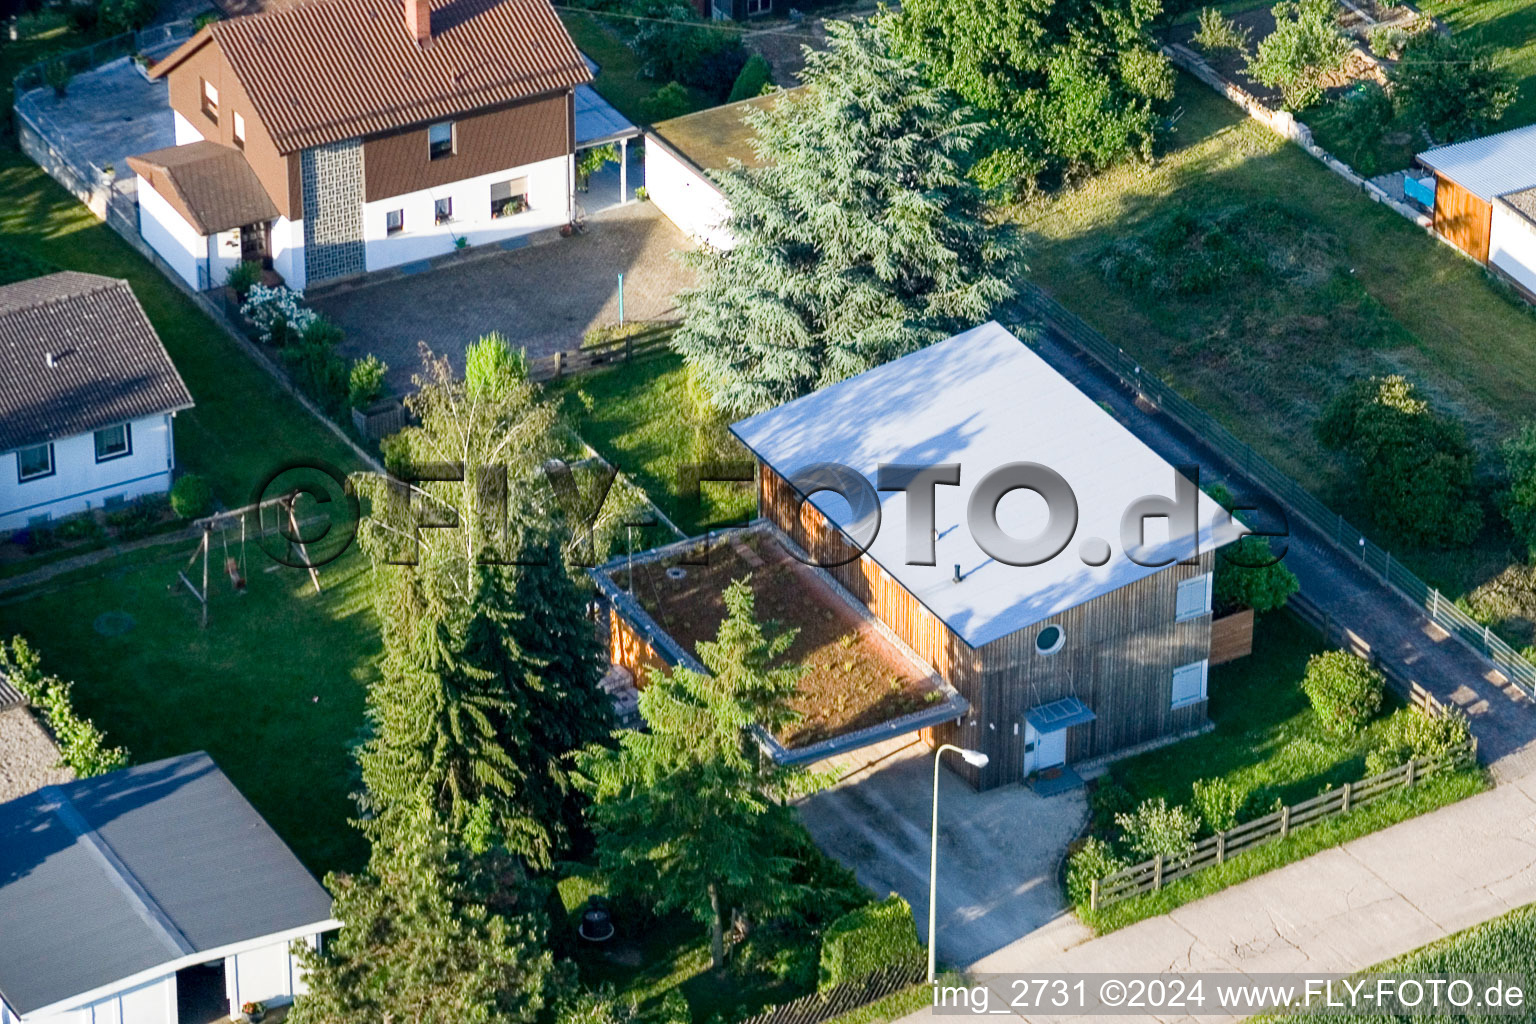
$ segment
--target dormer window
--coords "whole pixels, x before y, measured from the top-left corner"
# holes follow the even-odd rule
[[[244,149],[246,132],[244,118],[239,112],[235,112],[232,117],[232,134],[234,143],[237,148]]]
[[[451,121],[430,126],[428,130],[429,154],[429,160],[436,160],[452,155],[454,151],[454,125]]]
[[[201,108],[203,113],[216,123],[218,119],[219,109],[219,94],[217,88],[205,79],[201,79]]]

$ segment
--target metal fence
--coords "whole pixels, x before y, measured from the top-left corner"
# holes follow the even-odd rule
[[[23,69],[13,80],[13,98],[19,99],[24,92],[43,87],[47,84],[47,68],[61,62],[73,74],[96,68],[118,58],[135,55],[157,47],[189,38],[196,31],[196,23],[190,19],[181,19],[152,26],[136,31],[127,32],[101,40],[86,47],[53,56]]]
[[[1367,805],[1400,788],[1410,787],[1430,775],[1462,767],[1475,760],[1475,740],[1464,749],[1441,758],[1424,760],[1410,758],[1405,764],[1356,782],[1351,782],[1201,840],[1188,856],[1172,860],[1161,855],[1128,867],[1093,882],[1090,894],[1090,908],[1094,910],[1133,896],[1157,890],[1174,881],[1222,863],[1230,856],[1273,839],[1284,838],[1294,829]]]
[[[809,994],[746,1019],[740,1024],[818,1024],[918,984],[926,979],[926,964],[917,959],[909,963],[893,965],[824,991]]]
[[[1125,385],[1215,451],[1356,562],[1424,611],[1432,621],[1488,658],[1500,672],[1529,695],[1536,696],[1536,666],[1483,624],[1477,622],[1437,589],[1426,584],[1396,558],[1326,506],[1210,416],[1146,370],[1136,360],[1033,285],[1027,286],[1022,297],[1025,308],[1051,329],[1106,368]]]

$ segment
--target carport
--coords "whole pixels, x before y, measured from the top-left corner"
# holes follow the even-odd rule
[[[587,84],[575,87],[574,95],[575,147],[578,158],[583,151],[616,143],[619,148],[617,199],[616,203],[600,202],[589,207],[588,213],[629,202],[632,197],[628,182],[629,140],[641,135],[640,129],[627,119]],[[595,77],[598,66],[589,58],[585,58]],[[593,183],[597,183],[600,175],[593,175]]]

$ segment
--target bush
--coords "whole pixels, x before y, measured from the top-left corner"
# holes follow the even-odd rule
[[[271,287],[255,284],[250,289],[239,311],[254,325],[262,342],[280,347],[303,336],[319,314],[304,306],[298,293],[283,286]]]
[[[1443,758],[1466,750],[1471,738],[1468,720],[1458,709],[1451,709],[1441,715],[1430,715],[1416,707],[1406,707],[1398,710],[1385,724],[1378,746],[1367,754],[1366,771],[1372,775],[1387,771],[1404,763],[1411,757],[1425,761]]]
[[[168,497],[160,495],[142,497],[105,511],[106,525],[115,531],[120,540],[134,540],[151,534],[163,519],[169,503]]]
[[[1403,49],[1402,60],[1390,70],[1395,96],[1409,123],[1422,128],[1437,142],[1454,142],[1487,134],[1515,99],[1518,91],[1508,71],[1496,64],[1491,51],[1460,36],[1445,37],[1434,31],[1424,31],[1409,39]]]
[[[53,533],[56,540],[63,544],[78,544],[101,539],[106,536],[106,530],[91,512],[85,512],[60,521],[53,527]]]
[[[581,987],[557,1001],[553,1013],[554,1024],[630,1024],[638,1018],[635,1004],[616,995],[611,985],[603,985],[594,990]]]
[[[1160,854],[1166,859],[1178,859],[1186,856],[1193,850],[1195,837],[1200,827],[1200,818],[1182,805],[1169,806],[1163,797],[1142,801],[1132,813],[1116,815],[1116,822],[1124,832],[1126,841],[1133,850],[1149,859]]]
[[[1239,26],[1232,20],[1223,16],[1216,8],[1203,8],[1199,16],[1199,28],[1191,40],[1202,49],[1213,54],[1229,51],[1247,54],[1251,40],[1251,32],[1248,28]]]
[[[1402,27],[1394,25],[1378,24],[1367,30],[1367,40],[1370,50],[1375,56],[1388,59],[1395,59],[1400,56],[1410,36],[1409,32]]]
[[[0,244],[0,285],[8,284],[56,272],[58,268],[17,249]]]
[[[690,6],[678,5],[665,10],[658,20],[643,23],[635,34],[632,45],[642,61],[644,76],[659,81],[672,81],[707,92],[716,102],[725,99],[749,59],[747,52],[738,35],[701,23],[685,24],[697,16]]]
[[[1377,523],[1392,534],[1419,545],[1454,546],[1469,544],[1482,525],[1482,512],[1474,493],[1475,456],[1460,422],[1434,412],[1405,378],[1395,375],[1354,381],[1332,400],[1316,427],[1317,438],[1326,447],[1352,455],[1362,478],[1362,489]]]
[[[191,473],[183,475],[175,481],[170,492],[170,505],[176,515],[183,519],[196,519],[207,515],[212,511],[213,499],[211,487],[203,477]]]
[[[662,997],[657,1007],[646,1016],[646,1024],[692,1024],[692,1011],[681,988],[670,988]]]
[[[1240,607],[1253,609],[1258,615],[1279,609],[1299,590],[1299,582],[1291,570],[1275,557],[1267,537],[1248,535],[1218,552],[1213,588],[1215,604],[1223,608]]]
[[[1502,512],[1517,538],[1526,549],[1528,558],[1536,559],[1536,422],[1526,421],[1515,435],[1505,440],[1500,447],[1508,487],[1500,501]]]
[[[100,19],[102,27],[107,34],[117,34],[142,29],[154,19],[159,6],[159,0],[100,0]]]
[[[760,54],[752,54],[743,66],[734,83],[727,98],[728,103],[750,99],[761,95],[772,82],[771,66]]]
[[[918,938],[910,907],[904,899],[893,893],[884,900],[858,908],[840,917],[827,928],[822,937],[818,988],[824,990],[846,981],[856,980],[887,966],[919,961],[926,953]]]
[[[1293,111],[1312,105],[1322,96],[1322,79],[1342,69],[1352,47],[1337,27],[1334,0],[1284,0],[1273,7],[1276,29],[1259,44],[1256,54],[1248,60],[1246,71],[1255,81],[1280,90],[1284,107]]]
[[[1109,844],[1100,839],[1091,836],[1068,858],[1067,883],[1069,902],[1075,906],[1087,907],[1091,905],[1092,884],[1127,866],[1122,858],[1116,857]]]
[[[498,395],[519,382],[527,380],[529,370],[525,352],[521,349],[513,350],[506,338],[494,332],[479,339],[467,348],[465,356],[465,378],[468,390],[473,394]]]
[[[95,776],[125,767],[129,764],[127,752],[121,748],[105,747],[105,735],[88,719],[79,716],[71,704],[72,684],[42,672],[40,656],[19,636],[15,636],[9,646],[0,640],[0,671],[38,711],[59,745],[62,763],[81,777]]]
[[[1338,102],[1338,121],[1340,125],[1343,154],[1358,171],[1367,176],[1376,171],[1376,147],[1390,128],[1395,116],[1394,104],[1381,85],[1374,81],[1365,81],[1356,85]]]
[[[1385,679],[1384,675],[1359,656],[1335,649],[1312,656],[1307,665],[1301,686],[1326,730],[1341,735],[1351,735],[1359,732],[1381,708]]]
[[[348,377],[348,401],[352,408],[365,409],[377,401],[383,396],[388,365],[371,353],[365,357],[353,362]]]
[[[66,96],[68,86],[74,76],[73,72],[66,61],[61,59],[49,63],[44,70],[45,82],[54,89],[55,95],[61,98]]]
[[[298,387],[313,399],[328,413],[336,414],[345,408],[349,390],[349,372],[344,360],[334,352],[343,336],[339,328],[326,318],[312,314],[302,334],[295,340],[291,338],[281,354]]]
[[[1126,788],[1113,780],[1112,776],[1107,775],[1094,785],[1090,795],[1091,827],[1096,832],[1108,832],[1114,825],[1119,816],[1134,809],[1134,799]]]
[[[260,263],[255,261],[243,261],[228,269],[225,284],[235,292],[237,296],[243,301],[250,291],[252,287],[261,281],[263,269]]]
[[[686,88],[676,81],[672,81],[659,88],[649,96],[641,100],[641,112],[646,120],[653,123],[684,115],[692,109],[692,100]]]
[[[1225,777],[1210,778],[1193,782],[1193,801],[1202,821],[1213,833],[1226,831],[1237,824],[1239,814],[1248,796],[1247,792]]]

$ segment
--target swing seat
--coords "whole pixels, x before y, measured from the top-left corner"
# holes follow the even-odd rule
[[[238,562],[233,558],[226,558],[226,571],[230,578],[233,588],[238,592],[244,592],[246,587],[246,580],[240,572]]]

